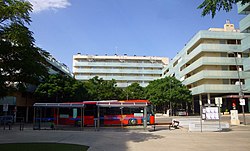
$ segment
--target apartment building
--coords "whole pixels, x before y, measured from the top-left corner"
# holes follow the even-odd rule
[[[85,81],[97,76],[105,80],[109,80],[116,79],[118,87],[126,87],[132,83],[139,83],[143,87],[147,86],[149,82],[162,77],[162,70],[168,63],[168,58],[160,57],[138,56],[128,56],[125,54],[121,56],[116,54],[113,56],[103,55],[105,56],[91,55],[83,55],[79,53],[79,54],[73,56],[73,73],[76,79],[79,80]]]
[[[248,3],[244,5],[238,4],[238,13],[241,15],[245,15],[245,17],[240,21],[239,26],[242,33],[248,33],[248,35],[244,38],[242,39],[241,46],[242,52],[247,54],[248,53],[249,55],[250,50],[250,3]],[[250,56],[248,56],[248,58],[243,60],[244,71],[246,72],[250,72],[250,60],[249,58]],[[246,89],[250,90],[250,78],[249,76],[246,80],[245,78],[245,83]],[[249,110],[250,112],[250,108],[249,106]]]
[[[242,51],[241,41],[249,35],[245,33],[242,33],[237,29],[227,20],[223,28],[211,28],[207,30],[199,31],[171,61],[163,71],[163,76],[174,76],[178,79],[191,90],[193,97],[193,106],[195,112],[199,112],[199,104],[210,104],[215,103],[215,97],[223,97],[223,105],[222,109],[232,109],[232,103],[236,104],[237,109],[241,112],[241,108],[238,101],[240,89],[239,85],[241,81],[243,91],[246,90],[246,82],[250,75],[250,72],[244,72],[245,68],[249,70],[249,51]],[[250,91],[249,89],[245,92],[245,96],[247,105],[250,104],[247,93]],[[243,65],[243,61],[248,61],[248,65]],[[245,110],[249,111],[246,106]]]
[[[35,102],[35,100],[33,94],[32,94],[35,90],[37,86],[33,85],[27,84],[27,88],[26,93],[16,92],[13,94],[0,99],[0,108],[4,108],[3,107],[4,104],[8,104],[8,109],[9,107],[7,114],[10,115],[14,115],[14,120],[20,121],[21,120],[25,120],[27,123],[29,120],[31,121],[33,117],[33,105]],[[50,56],[44,56],[46,60],[47,61],[43,63],[47,66],[49,74],[61,74],[65,76],[73,77],[72,73],[71,72],[68,67],[64,64],[55,59],[53,56],[49,55]],[[1,109],[0,111],[0,115],[3,115],[3,113]]]

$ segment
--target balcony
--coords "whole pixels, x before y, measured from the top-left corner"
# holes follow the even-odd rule
[[[244,66],[242,67],[244,67],[244,71],[250,72],[250,58],[244,58],[243,62]]]
[[[240,89],[238,85],[231,85],[215,84],[205,84],[198,86],[190,89],[193,96],[194,95],[205,93],[239,93]]]
[[[192,51],[191,52],[188,56],[189,58],[193,58],[199,54],[201,52],[239,52],[241,51],[241,47],[240,45],[236,45],[222,44],[201,44]]]
[[[241,32],[245,32],[246,33],[250,31],[250,14],[248,15],[239,22],[239,24]]]
[[[246,80],[245,81],[245,90],[246,90],[248,91],[244,93],[250,93],[250,78]]]
[[[74,69],[73,73],[86,73],[101,74],[154,74],[161,75],[162,73],[162,71],[160,70],[139,70],[123,69],[97,69],[93,68],[95,69]]]
[[[105,80],[110,80],[114,79],[118,81],[118,80],[121,81],[131,81],[129,82],[138,81],[152,81],[159,78],[159,77],[142,76],[99,76],[99,77],[104,79]],[[75,79],[80,80],[88,80],[94,77],[95,76],[87,76],[77,75],[76,74]]]
[[[225,71],[209,70],[204,70],[188,78],[183,81],[183,84],[188,85],[203,79],[238,79],[238,75],[237,71]],[[246,77],[250,76],[250,73],[245,73],[241,71],[240,73],[240,77],[241,79],[245,79]]]
[[[250,49],[250,34],[247,36],[243,39],[242,39],[241,43],[242,42],[241,46],[242,48],[243,53],[245,51],[249,51]]]
[[[158,63],[129,63],[123,62],[125,63],[120,62],[122,63],[112,62],[74,62],[73,66],[80,66],[97,67],[129,67],[133,68],[137,67],[144,68],[142,67],[146,68],[144,67],[153,68],[157,68],[162,69],[163,67],[163,65]]]
[[[238,9],[238,13],[241,14],[245,14],[250,13],[250,3],[244,4],[246,5],[241,5],[241,3],[237,3]]]

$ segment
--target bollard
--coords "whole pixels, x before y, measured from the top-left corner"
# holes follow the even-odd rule
[[[23,131],[24,127],[24,124],[22,120],[20,123],[20,131]]]
[[[9,129],[10,131],[11,129],[11,123],[8,123]]]

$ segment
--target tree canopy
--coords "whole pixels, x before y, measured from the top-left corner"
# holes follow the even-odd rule
[[[202,16],[205,16],[211,14],[213,19],[216,14],[216,12],[222,10],[220,9],[227,11],[225,12],[229,12],[233,7],[233,4],[235,4],[239,2],[240,2],[242,6],[243,5],[250,2],[250,0],[204,0],[203,3],[198,6],[198,9],[203,9],[202,12]]]
[[[87,89],[85,87],[84,83],[76,80],[70,77],[64,76],[57,74],[55,75],[51,75],[45,79],[45,81],[40,84],[37,88],[35,92],[35,94],[37,98],[39,101],[56,102],[66,102],[70,101],[74,102],[86,100],[88,99]]]
[[[26,25],[29,25],[31,21],[30,17],[30,13],[32,10],[32,5],[28,1],[10,0],[0,0],[0,63],[0,77],[1,75],[0,86],[1,90],[0,97],[6,96],[10,91],[18,89],[18,86],[22,86],[28,83],[31,84],[38,84],[39,80],[47,75],[47,69],[44,65],[45,59],[43,56],[45,53],[34,45],[35,40],[31,32]]]
[[[125,88],[124,90],[125,96],[126,94],[126,99],[132,99],[130,100],[139,99],[143,99],[145,98],[144,93],[144,88],[142,87],[137,83],[132,83],[132,84]]]
[[[86,81],[86,87],[91,100],[97,100],[95,101],[104,100],[116,100],[120,98],[120,94],[122,93],[122,89],[118,88],[117,89],[116,81],[113,79],[109,81],[110,80],[103,80],[103,78],[98,78],[100,77],[96,76]]]
[[[171,102],[171,106],[176,106],[184,102],[190,102],[192,96],[190,90],[185,86],[178,80],[174,77],[166,77],[164,78],[158,79],[150,82],[145,91],[146,96],[151,102],[157,106],[163,107],[164,111],[165,110],[168,108],[170,108],[170,104]]]

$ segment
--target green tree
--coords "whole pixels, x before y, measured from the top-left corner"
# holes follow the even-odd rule
[[[78,81],[70,77],[64,76],[58,74],[56,75],[50,75],[47,79],[46,77],[45,81],[38,86],[35,92],[35,96],[36,95],[38,100],[42,101],[57,102],[79,101],[83,101],[88,99],[88,96],[87,91],[83,82]]]
[[[91,79],[89,79],[86,83],[87,88],[88,92],[89,96],[90,94],[90,99],[93,100],[99,101],[102,100],[114,100],[119,99],[121,93],[121,89],[117,88],[117,85],[115,80],[113,79],[109,81],[110,80],[103,80],[103,78],[98,78],[100,77],[96,76]]]
[[[232,8],[234,3],[235,4],[239,2],[240,2],[242,6],[243,5],[250,2],[250,0],[204,0],[203,3],[198,6],[198,9],[203,9],[202,12],[202,16],[205,16],[210,14],[211,13],[213,19],[216,14],[216,12],[221,10],[222,9],[226,11],[227,12],[229,12]]]
[[[177,106],[182,103],[186,102],[190,102],[192,97],[191,93],[187,88],[187,87],[183,85],[180,81],[173,77],[167,77],[159,79],[150,82],[148,86],[145,88],[145,92],[147,99],[149,99],[152,103],[156,105],[157,108],[166,112],[167,109],[170,108],[170,104],[171,102],[171,106]]]
[[[126,98],[127,99],[133,100],[134,99],[142,99],[146,98],[144,96],[144,88],[142,87],[137,83],[132,83],[132,84],[125,88],[124,91]]]
[[[32,11],[32,6],[29,2],[25,1],[11,0],[0,0],[0,74],[1,78],[0,83],[1,90],[0,97],[6,96],[10,92],[14,90],[18,90],[19,86],[24,88],[27,83],[32,84],[38,84],[40,79],[46,76],[47,72],[47,68],[44,66],[45,58],[42,56],[46,54],[40,49],[34,46],[34,39],[31,31],[24,25],[29,25],[31,21],[29,13]]]

